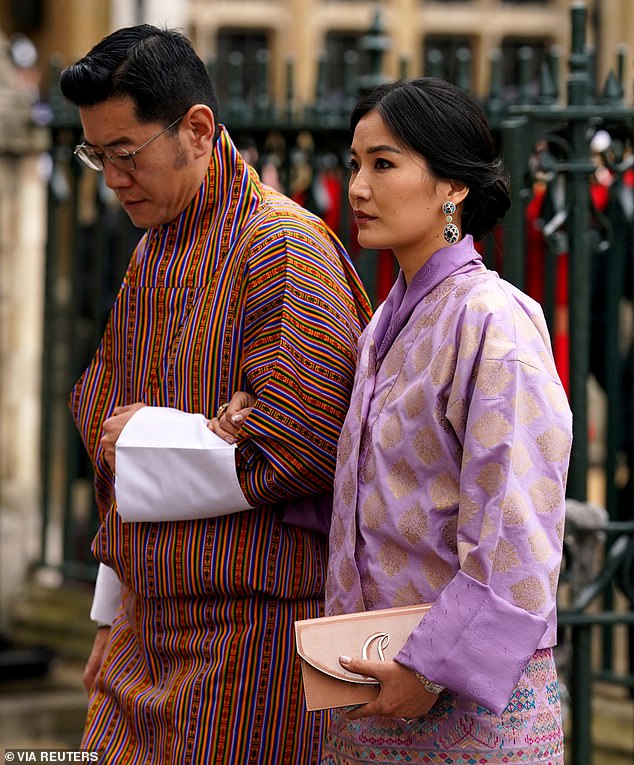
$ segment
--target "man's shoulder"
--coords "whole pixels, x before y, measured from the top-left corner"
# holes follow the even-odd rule
[[[273,225],[283,225],[287,223],[292,226],[313,228],[321,230],[325,229],[325,225],[322,219],[283,193],[265,185],[261,203],[255,213]]]
[[[306,209],[293,200],[281,193],[270,188],[250,217],[248,227],[251,232],[251,245],[260,248],[264,243],[276,240],[280,243],[284,241],[291,247],[300,242],[307,242],[316,244],[320,250],[324,249],[331,253],[335,251],[340,254],[342,248],[336,236],[319,216]]]

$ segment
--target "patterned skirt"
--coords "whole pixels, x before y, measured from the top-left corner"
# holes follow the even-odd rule
[[[562,722],[556,669],[551,648],[537,651],[529,662],[506,708],[500,716],[475,703],[459,698],[447,691],[443,692],[428,714],[418,720],[406,722],[396,718],[373,717],[355,721],[345,721],[341,710],[333,710],[323,752],[322,765],[348,765],[355,763],[427,765],[564,765]]]
[[[293,621],[319,615],[319,600],[272,600],[264,598],[225,599],[193,598],[177,600],[125,596],[123,608],[113,623],[104,661],[90,703],[81,748],[101,752],[100,765],[200,765],[206,762],[215,765],[312,765],[320,760],[324,715],[306,713],[299,662],[295,650]]]

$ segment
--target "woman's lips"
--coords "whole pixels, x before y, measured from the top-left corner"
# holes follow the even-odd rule
[[[362,211],[355,211],[354,216],[357,224],[362,224],[367,223],[373,220],[375,220],[375,216],[372,216]]]

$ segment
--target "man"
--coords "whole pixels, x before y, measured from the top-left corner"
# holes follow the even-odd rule
[[[87,166],[100,171],[135,225],[148,229],[134,252],[95,357],[73,389],[69,404],[95,469],[95,485],[101,523],[92,548],[100,564],[91,616],[100,624],[83,682],[92,691],[82,748],[100,750],[103,763],[262,763],[298,765],[319,760],[322,719],[305,713],[293,635],[293,621],[320,614],[324,585],[328,515],[338,433],[346,410],[354,371],[357,338],[370,313],[366,295],[343,247],[320,220],[261,182],[254,170],[244,162],[218,118],[216,98],[205,67],[186,38],[175,32],[144,25],[114,31],[60,76],[62,93],[78,106],[85,138],[75,153]],[[233,446],[212,434],[206,425],[238,389],[258,398]]]

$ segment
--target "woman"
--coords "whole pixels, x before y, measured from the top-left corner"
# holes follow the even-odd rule
[[[571,410],[555,368],[543,314],[538,304],[485,268],[473,243],[491,230],[511,205],[507,179],[483,112],[465,92],[442,80],[425,78],[382,85],[361,99],[353,112],[349,195],[363,248],[392,249],[401,269],[394,287],[362,335],[350,408],[339,440],[326,601],[328,615],[433,602],[433,606],[392,661],[376,662],[341,656],[345,669],[380,680],[379,697],[361,707],[333,710],[321,765],[360,763],[533,763],[563,765],[563,737],[553,645],[556,641],[556,590],[561,560],[566,478],[571,442]],[[231,408],[241,420],[253,400],[243,395]]]
[[[344,668],[380,680],[379,698],[354,710],[333,710],[322,763],[563,763],[562,725],[552,648],[556,641],[556,590],[561,559],[566,478],[571,442],[571,413],[553,361],[546,325],[539,305],[485,267],[473,243],[492,229],[510,206],[508,181],[480,106],[458,87],[432,77],[382,85],[361,99],[353,111],[349,195],[363,248],[391,248],[401,269],[395,285],[362,336],[351,404],[339,441],[326,602],[327,613],[335,614],[429,602],[434,605],[393,660],[383,663],[341,656]]]

